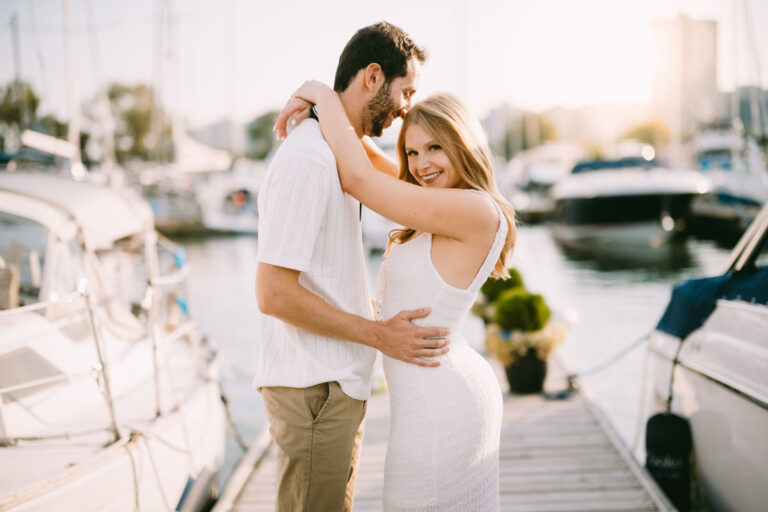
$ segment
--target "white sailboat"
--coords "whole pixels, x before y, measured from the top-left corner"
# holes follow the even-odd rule
[[[0,511],[200,510],[213,487],[224,456],[226,420],[217,377],[217,357],[189,315],[183,292],[187,267],[181,250],[158,238],[148,204],[124,190],[112,189],[49,174],[26,172],[0,174]]]
[[[666,312],[651,336],[649,348],[653,395],[649,416],[662,411],[671,412],[688,420],[692,436],[694,457],[707,511],[763,511],[768,498],[768,381],[768,238],[768,205],[761,211],[734,249],[728,266],[722,275],[688,281],[676,286]]]

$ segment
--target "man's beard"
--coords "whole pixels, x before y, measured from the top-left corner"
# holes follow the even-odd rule
[[[381,136],[384,126],[389,119],[391,114],[395,111],[395,107],[394,102],[391,97],[391,90],[390,83],[386,82],[379,90],[376,95],[367,105],[363,113],[362,124],[364,134],[376,137]]]

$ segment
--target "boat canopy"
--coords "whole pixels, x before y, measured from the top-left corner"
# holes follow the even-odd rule
[[[656,329],[667,333],[682,339],[695,330],[703,325],[715,308],[717,299],[738,300],[755,304],[768,305],[768,265],[753,269],[739,271],[731,270],[720,276],[696,279],[683,282],[674,287],[670,301]]]
[[[82,230],[86,246],[94,250],[110,248],[115,240],[154,229],[151,209],[140,198],[124,190],[118,190],[48,173],[30,172],[0,173],[0,211],[35,220],[47,228],[65,242],[77,235],[78,227]]]

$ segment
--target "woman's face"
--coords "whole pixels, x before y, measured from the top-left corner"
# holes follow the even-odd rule
[[[408,125],[405,136],[405,150],[407,157],[409,171],[418,183],[424,187],[445,188],[463,188],[465,184],[451,163],[445,150],[431,137],[427,131],[418,124]]]

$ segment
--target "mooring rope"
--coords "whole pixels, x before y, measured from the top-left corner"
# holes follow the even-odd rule
[[[577,388],[575,383],[578,378],[594,374],[604,370],[628,354],[633,350],[647,341],[648,341],[652,333],[649,332],[625,346],[603,362],[588,369],[580,372],[572,373],[566,376],[567,380],[568,390],[574,391]]]

